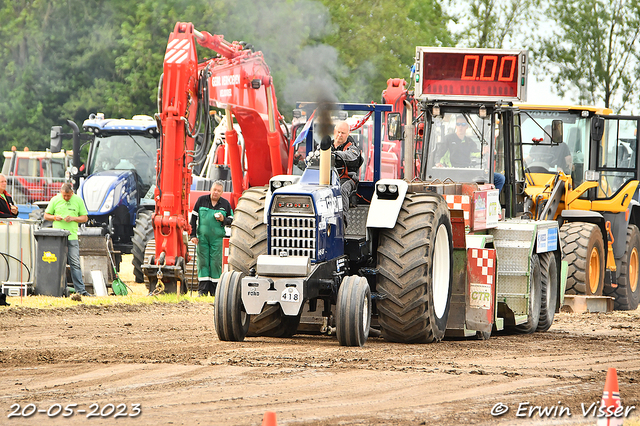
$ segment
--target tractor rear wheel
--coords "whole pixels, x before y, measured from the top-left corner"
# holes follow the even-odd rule
[[[451,302],[453,260],[452,229],[447,205],[443,197],[437,194],[406,194],[394,228],[380,230],[377,252],[378,264],[378,279],[377,290],[383,298],[376,303],[383,337],[388,341],[407,343],[427,343],[441,340],[444,336]]]
[[[336,335],[341,346],[357,346],[362,347],[368,338],[371,321],[371,292],[366,278],[358,276],[348,276],[343,279],[338,292],[336,307]]]
[[[553,323],[558,296],[558,272],[556,258],[553,252],[546,252],[539,255],[541,279],[541,301],[540,314],[537,331],[542,332],[547,331]]]
[[[263,222],[267,187],[254,187],[245,191],[239,200],[234,211],[234,217],[231,227],[232,231],[229,243],[229,253],[228,262],[230,271],[238,271],[246,275],[250,275],[250,270],[256,266],[258,255],[267,254],[267,225]],[[250,317],[249,336],[284,337],[293,335],[299,323],[299,317],[286,317],[278,305],[265,305],[261,313]]]
[[[145,257],[145,249],[148,241],[154,238],[154,232],[152,222],[152,212],[148,210],[140,210],[137,215],[132,242],[132,253],[133,257],[132,261],[134,274],[136,283],[143,283],[145,278],[142,268]]]
[[[536,331],[540,320],[541,304],[541,295],[542,280],[540,262],[538,255],[534,254],[531,258],[531,262],[529,278],[529,294],[527,310],[527,321],[514,327],[516,332],[525,334],[529,334]]]
[[[220,340],[225,341],[243,341],[247,333],[249,326],[249,315],[245,312],[241,297],[241,282],[243,274],[236,271],[222,273],[216,289],[214,304],[214,324],[216,332]]]
[[[595,224],[582,222],[570,222],[564,224],[560,230],[560,237],[563,247],[564,259],[568,264],[568,269],[566,289],[565,294],[588,295],[602,295],[604,284],[604,274],[605,266],[603,237],[599,227]]]
[[[626,244],[626,251],[621,263],[621,273],[617,281],[617,288],[606,286],[603,292],[608,296],[614,296],[614,306],[616,310],[633,310],[637,309],[640,299],[639,272],[640,274],[640,232],[636,225],[629,225],[627,229]]]
[[[255,268],[258,256],[267,253],[267,225],[263,223],[263,219],[266,197],[267,187],[254,187],[245,191],[239,200],[234,211],[234,217],[231,226],[231,236],[229,242],[229,254],[228,261],[230,270],[243,272],[245,275],[249,275],[249,269]]]

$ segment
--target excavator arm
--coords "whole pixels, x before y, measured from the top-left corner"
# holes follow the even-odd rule
[[[162,132],[158,160],[155,196],[156,206],[153,221],[155,244],[155,256],[149,258],[143,269],[153,287],[170,291],[180,291],[177,282],[185,282],[184,266],[189,260],[185,236],[191,231],[188,219],[192,170],[199,157],[196,141],[204,138],[201,132],[202,124],[208,121],[209,107],[224,109],[228,126],[225,137],[233,188],[230,202],[234,205],[244,190],[251,186],[266,185],[271,177],[283,173],[287,166],[289,142],[279,123],[283,119],[278,111],[273,81],[261,52],[255,52],[242,42],[227,42],[222,35],[213,35],[205,31],[197,31],[191,23],[178,22],[168,40],[158,101],[159,112],[156,117]],[[211,59],[199,61],[196,48],[197,44],[219,53]],[[234,117],[241,129],[244,141],[244,159],[238,144],[238,135],[232,124]],[[205,123],[204,139],[211,138]]]

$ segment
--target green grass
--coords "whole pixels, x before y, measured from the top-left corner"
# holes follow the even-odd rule
[[[178,303],[184,301],[196,303],[211,303],[215,300],[213,296],[197,297],[197,292],[189,292],[185,295],[178,296],[175,294],[162,294],[153,296],[149,296],[146,287],[142,284],[137,284],[133,285],[129,284],[130,291],[128,295],[122,296],[82,297],[82,301],[75,301],[70,298],[63,297],[41,296],[11,297],[7,297],[7,301],[11,306],[3,308],[21,307],[25,307],[41,309],[50,309],[70,307],[82,304],[86,305],[103,306],[122,304],[132,305],[141,304],[166,303]]]

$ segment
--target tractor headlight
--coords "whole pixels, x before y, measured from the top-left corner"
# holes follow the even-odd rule
[[[273,188],[277,189],[281,187],[282,187],[282,182],[280,181],[275,181],[272,183],[273,187]]]
[[[397,199],[399,194],[399,190],[398,185],[394,184],[386,184],[380,183],[376,185],[376,193],[379,199]]]
[[[100,209],[100,212],[107,212],[112,209],[112,208],[114,204],[114,195],[115,189],[112,189],[108,194],[103,205]]]
[[[120,199],[121,192],[123,185],[122,181],[114,188],[110,191],[105,199],[105,201],[100,209],[100,213],[106,213],[113,209],[119,203]]]

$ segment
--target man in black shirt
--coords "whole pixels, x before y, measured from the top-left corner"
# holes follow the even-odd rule
[[[212,184],[210,194],[201,196],[197,200],[192,213],[191,222],[191,242],[197,245],[197,260],[199,289],[199,296],[214,295],[216,287],[214,281],[220,277],[222,270],[223,239],[225,235],[225,226],[230,225],[233,219],[233,213],[230,203],[222,197],[224,187],[222,181],[217,181]]]
[[[468,123],[463,115],[458,115],[456,119],[456,126],[455,133],[448,134],[444,139],[444,143],[439,146],[435,156],[436,160],[436,167],[444,167],[467,168],[471,166],[471,161],[472,153],[479,154],[479,150],[475,141],[465,135],[468,128]]]

